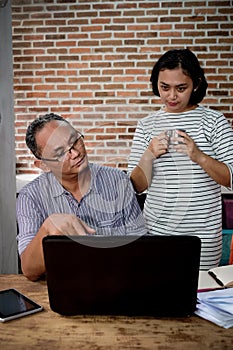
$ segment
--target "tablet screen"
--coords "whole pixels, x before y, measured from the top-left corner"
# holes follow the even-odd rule
[[[1,291],[0,292],[0,321],[2,322],[34,313],[42,310],[43,308],[38,304],[21,293],[15,289],[9,289]]]

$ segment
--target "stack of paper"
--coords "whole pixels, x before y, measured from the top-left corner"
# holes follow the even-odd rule
[[[233,326],[233,288],[228,288],[226,289],[222,289],[205,292],[199,292],[197,296],[198,296],[198,300],[197,307],[195,314],[208,320],[220,326],[225,328],[229,328]]]

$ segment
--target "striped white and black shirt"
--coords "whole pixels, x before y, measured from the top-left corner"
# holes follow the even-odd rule
[[[42,174],[25,186],[21,190],[17,199],[18,245],[18,250],[20,255],[35,236],[41,226],[47,217],[54,213],[59,213],[74,214],[96,230],[96,234],[107,235],[142,235],[146,234],[145,221],[138,203],[130,180],[128,176],[118,169],[89,163],[91,172],[91,183],[89,191],[83,197],[79,203],[72,195],[72,194],[66,191],[51,172]]]
[[[180,153],[169,152],[153,161],[153,169],[152,182],[148,190],[144,210],[144,214],[148,231],[152,234],[189,235],[195,235],[200,237],[202,242],[201,259],[201,269],[206,270],[219,264],[222,248],[222,231],[221,186],[214,181],[199,165],[190,160],[188,156]],[[220,113],[198,105],[196,109],[181,113],[167,113],[162,109],[156,113],[144,118],[139,122],[134,136],[129,163],[129,173],[137,165],[142,155],[147,148],[152,138],[163,131],[171,129],[184,129],[189,136],[193,139],[201,151],[227,165],[232,177],[233,165],[233,132],[227,119]]]

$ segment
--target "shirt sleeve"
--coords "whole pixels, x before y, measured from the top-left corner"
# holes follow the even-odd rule
[[[217,160],[226,164],[230,172],[231,180],[231,184],[230,188],[231,190],[233,186],[232,182],[233,164],[233,131],[231,126],[227,119],[223,116],[225,115],[220,114],[216,119],[216,121],[211,134],[211,139],[210,141],[214,150],[216,157]]]
[[[24,250],[25,250],[27,246],[35,236],[38,231],[44,220],[38,208],[33,200],[25,193],[19,193],[16,204],[16,210],[18,229],[17,242],[18,240],[18,251],[20,256]]]
[[[148,147],[149,144],[152,138],[151,134],[147,132],[145,132],[142,121],[139,121],[136,128],[131,148],[131,151],[128,163],[128,173],[130,174],[136,166],[138,163],[141,157]]]

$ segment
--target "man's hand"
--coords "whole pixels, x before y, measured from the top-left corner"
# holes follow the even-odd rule
[[[94,234],[95,230],[90,227],[84,222],[73,214],[52,214],[45,220],[42,226],[49,236],[50,235],[79,235]]]

